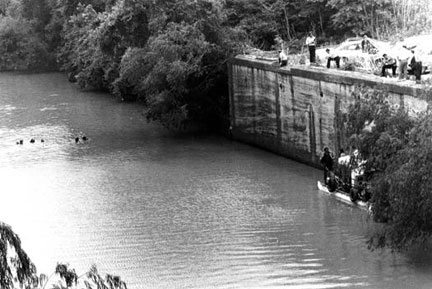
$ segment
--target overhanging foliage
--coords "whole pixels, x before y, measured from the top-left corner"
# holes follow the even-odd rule
[[[392,104],[388,100],[386,92],[381,90],[359,89],[356,93],[357,100],[349,109],[347,136],[351,139],[351,144],[359,147],[368,161],[368,169],[375,171],[370,180],[372,184],[373,219],[380,222],[385,222],[385,226],[374,235],[368,243],[371,248],[389,247],[395,250],[403,250],[414,244],[427,241],[432,234],[432,165],[432,115],[428,109],[411,117],[402,103]],[[366,131],[364,126],[373,123],[372,129]]]

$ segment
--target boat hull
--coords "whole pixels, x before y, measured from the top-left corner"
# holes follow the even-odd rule
[[[350,196],[347,194],[341,191],[337,190],[333,192],[330,192],[326,186],[322,183],[319,181],[317,181],[317,185],[319,190],[333,196],[338,200],[352,206],[354,206],[370,211],[370,203],[368,202],[364,202],[359,200],[355,202],[352,202]]]

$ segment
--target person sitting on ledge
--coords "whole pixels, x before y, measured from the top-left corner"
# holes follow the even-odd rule
[[[326,49],[327,55],[327,68],[330,68],[331,61],[335,61],[337,69],[338,68],[340,68],[340,57],[336,55],[333,53],[331,53],[329,48]]]
[[[386,70],[387,68],[391,68],[392,70],[392,76],[395,77],[396,75],[396,67],[397,69],[396,59],[395,59],[391,57],[386,54],[383,54],[383,63],[381,76],[384,77],[386,77]]]
[[[280,50],[279,53],[279,58],[278,56],[279,62],[279,64],[282,68],[282,66],[286,66],[287,65],[288,57],[286,53],[285,54],[284,50]]]

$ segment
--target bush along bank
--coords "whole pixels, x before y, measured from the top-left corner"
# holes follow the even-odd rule
[[[367,161],[367,170],[375,172],[370,177],[372,193],[373,215],[375,221],[386,223],[376,231],[368,242],[371,249],[387,247],[397,250],[409,249],[413,244],[427,242],[432,235],[432,191],[431,187],[432,171],[432,153],[430,149],[432,136],[432,115],[428,109],[415,115],[409,114],[404,105],[396,106],[389,103],[386,91],[375,89],[360,89],[355,92],[356,102],[350,106],[347,118],[347,146],[358,148]],[[422,98],[430,101],[432,95],[430,84],[425,90]],[[370,129],[364,129],[366,124]]]

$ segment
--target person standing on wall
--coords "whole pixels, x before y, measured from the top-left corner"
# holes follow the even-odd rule
[[[363,40],[361,42],[362,51],[363,53],[367,53],[369,52],[370,42],[367,35],[366,34],[363,36]]]
[[[402,47],[399,47],[397,56],[398,64],[399,80],[408,79],[408,74],[407,70],[408,66],[408,60],[409,60],[411,56],[408,49],[404,44]]]
[[[364,160],[358,149],[354,149],[353,155],[350,157],[350,161],[349,165],[351,169],[351,183],[354,187],[357,183],[357,177],[363,175],[365,167],[364,166],[368,160]]]
[[[315,55],[316,43],[316,39],[312,32],[309,32],[309,33],[306,39],[306,45],[307,45],[309,49],[310,59],[310,63],[315,63]]]
[[[410,62],[408,62],[415,77],[416,82],[418,85],[421,81],[422,65],[422,63],[419,58],[415,53],[414,46],[411,51],[412,53],[412,55],[409,61]]]

